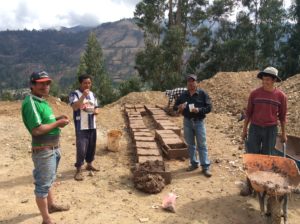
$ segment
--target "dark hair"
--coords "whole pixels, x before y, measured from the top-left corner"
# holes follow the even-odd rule
[[[84,75],[80,75],[78,78],[79,83],[82,83],[85,79],[89,79],[92,80],[92,77],[91,76],[87,74],[82,74]]]
[[[267,73],[263,73],[262,76],[263,77],[269,77],[273,79],[274,80],[278,79],[272,75]]]

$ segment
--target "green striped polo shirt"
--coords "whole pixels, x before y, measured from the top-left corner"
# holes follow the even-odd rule
[[[55,116],[54,115],[52,109],[46,100],[33,95],[29,95],[27,96],[26,96],[22,104],[22,115],[23,121],[28,131],[32,134],[32,130],[37,127],[43,124],[50,124],[56,122]],[[34,138],[41,139],[50,139],[56,136],[59,136],[60,132],[60,128],[55,128],[46,134],[41,136],[33,137],[32,147],[33,146],[40,146],[47,145],[47,140],[45,140],[45,144],[44,145],[42,141],[38,143],[34,142]]]

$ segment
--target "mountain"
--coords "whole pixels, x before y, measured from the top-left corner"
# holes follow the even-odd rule
[[[28,78],[32,71],[39,70],[45,70],[58,82],[61,87],[67,87],[74,81],[80,56],[85,51],[85,46],[88,36],[91,31],[95,32],[103,50],[107,70],[114,82],[119,82],[127,78],[136,72],[134,69],[135,54],[144,47],[143,34],[134,23],[132,19],[124,19],[116,22],[104,23],[97,27],[88,27],[78,26],[70,28],[61,27],[61,30],[40,30],[4,31],[0,32],[0,88],[21,88],[27,86]]]

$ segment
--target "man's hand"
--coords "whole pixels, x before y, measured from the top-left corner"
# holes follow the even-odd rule
[[[58,117],[56,117],[56,120],[65,119],[69,120],[69,117],[66,115],[62,115]]]
[[[89,89],[85,89],[82,94],[85,96],[83,97],[87,97],[89,94],[90,90]]]
[[[57,121],[58,125],[58,127],[61,127],[62,128],[69,124],[70,121],[68,120],[70,119],[62,118]]]
[[[180,112],[181,113],[185,108],[187,104],[186,102],[184,103],[179,105],[178,108],[178,112]]]
[[[94,115],[98,115],[100,111],[99,112],[99,108],[95,108],[94,113]]]
[[[286,143],[287,141],[287,137],[285,133],[282,133],[281,136],[281,141],[282,143]]]
[[[199,113],[200,109],[198,108],[193,108],[191,112],[195,113]]]
[[[241,135],[242,140],[243,140],[244,142],[247,137],[247,128],[245,131],[244,129]]]

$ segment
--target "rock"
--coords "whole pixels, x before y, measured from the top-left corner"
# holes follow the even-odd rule
[[[22,198],[21,203],[28,203],[29,199],[23,199]]]
[[[223,161],[221,159],[217,158],[217,160],[216,158],[214,162],[217,163],[221,163]]]
[[[139,221],[142,223],[148,222],[149,220],[149,218],[139,218]]]

